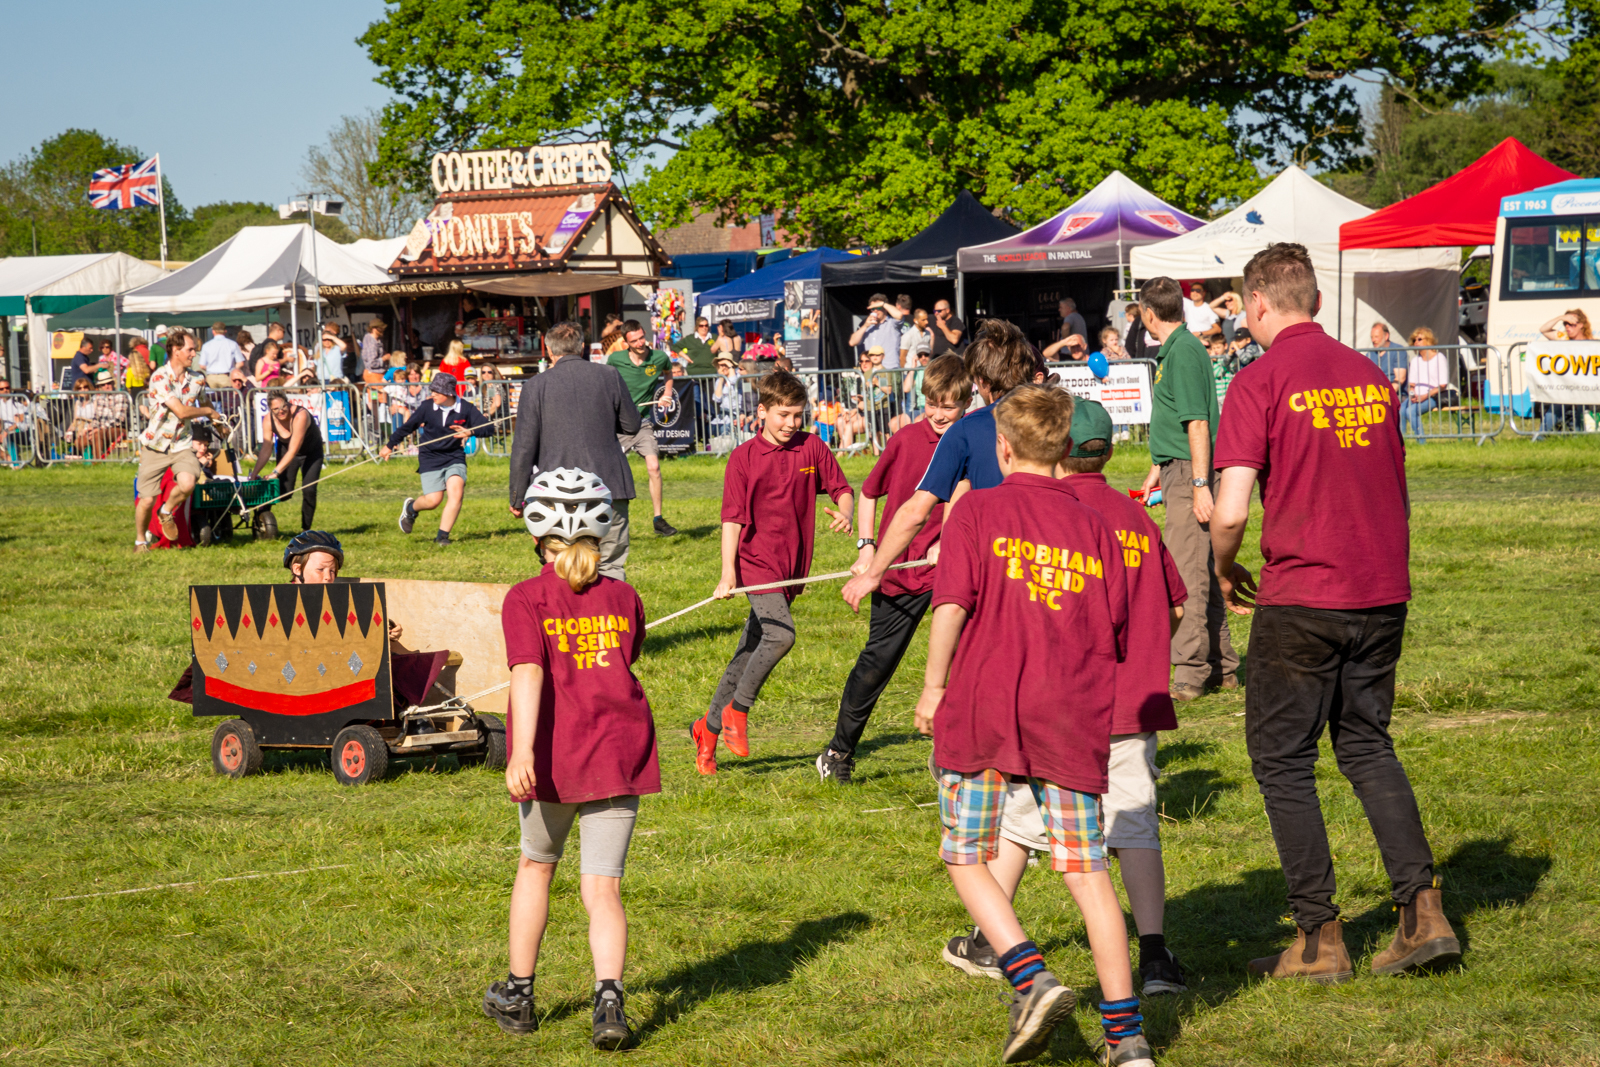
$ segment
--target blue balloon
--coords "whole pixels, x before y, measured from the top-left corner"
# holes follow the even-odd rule
[[[1096,378],[1103,379],[1109,375],[1109,363],[1103,352],[1095,352],[1088,357],[1088,365],[1091,372]]]

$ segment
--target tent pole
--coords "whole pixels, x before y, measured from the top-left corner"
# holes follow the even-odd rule
[[[160,157],[159,151],[155,156],[158,185],[158,202],[160,215],[161,243],[160,249],[162,269],[167,270],[167,260],[168,248],[164,198],[164,185],[162,177]]]
[[[290,290],[290,311],[291,329],[290,333],[291,349],[294,355],[294,364],[296,375],[303,369],[300,364],[297,325],[297,286],[291,285]]]
[[[965,282],[964,273],[958,268],[955,291],[956,315],[966,321],[965,294]]]
[[[1338,274],[1336,310],[1336,341],[1342,342],[1342,290],[1344,277],[1343,268],[1343,247],[1339,249],[1338,266]]]

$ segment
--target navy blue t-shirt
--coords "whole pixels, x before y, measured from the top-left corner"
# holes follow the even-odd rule
[[[963,416],[941,438],[931,462],[917,487],[918,491],[929,491],[943,501],[950,500],[958,483],[964,479],[970,481],[972,489],[996,488],[1003,480],[996,454],[996,430],[992,404]]]

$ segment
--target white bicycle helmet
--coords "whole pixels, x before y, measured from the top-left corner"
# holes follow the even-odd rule
[[[571,542],[584,535],[601,539],[608,533],[615,519],[611,492],[596,474],[574,468],[560,468],[538,473],[527,490],[523,516],[529,532],[536,540],[553,534]]]

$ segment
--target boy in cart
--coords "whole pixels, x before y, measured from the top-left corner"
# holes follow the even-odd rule
[[[1099,797],[1105,793],[1118,664],[1125,657],[1128,628],[1127,576],[1121,548],[1107,522],[1080,502],[1054,474],[1070,443],[1073,397],[1061,390],[1022,385],[995,406],[996,456],[1004,479],[999,486],[967,493],[945,518],[932,600],[934,611],[924,688],[915,713],[919,731],[933,735],[944,833],[940,851],[962,903],[998,953],[999,967],[1014,990],[1003,1062],[1029,1060],[1047,1049],[1052,1032],[1071,1013],[1076,997],[1046,968],[1040,949],[1023,931],[1004,889],[987,866],[998,853],[999,826],[1010,786],[1025,782],[1040,809],[1053,861],[1082,913],[1103,999],[1099,1005],[1106,1046],[1104,1061],[1119,1067],[1148,1067],[1152,1062],[1133,985],[1124,916],[1107,870]]]
[[[411,534],[418,513],[444,505],[434,543],[442,547],[450,545],[450,533],[461,509],[467,476],[466,457],[463,444],[470,436],[487,437],[493,434],[493,424],[470,402],[457,396],[455,378],[447,372],[434,373],[429,385],[432,402],[420,404],[402,426],[393,432],[379,454],[381,459],[388,459],[395,447],[420,429],[421,439],[418,456],[422,495],[404,500],[398,522],[402,533]]]
[[[825,493],[835,501],[838,511],[826,507],[831,531],[848,533],[851,528],[852,491],[834,455],[817,436],[801,431],[807,394],[804,384],[790,372],[774,371],[759,379],[757,416],[761,433],[734,450],[727,463],[722,500],[721,579],[713,595],[718,599],[730,598],[737,587],[787,581],[808,576],[813,552],[817,495]],[[789,605],[804,587],[790,586],[746,594],[751,607],[739,644],[712,698],[707,714],[691,723],[690,732],[697,749],[697,768],[701,774],[716,774],[715,750],[720,737],[736,756],[749,756],[747,716],[769,674],[794,645],[795,633]]]

